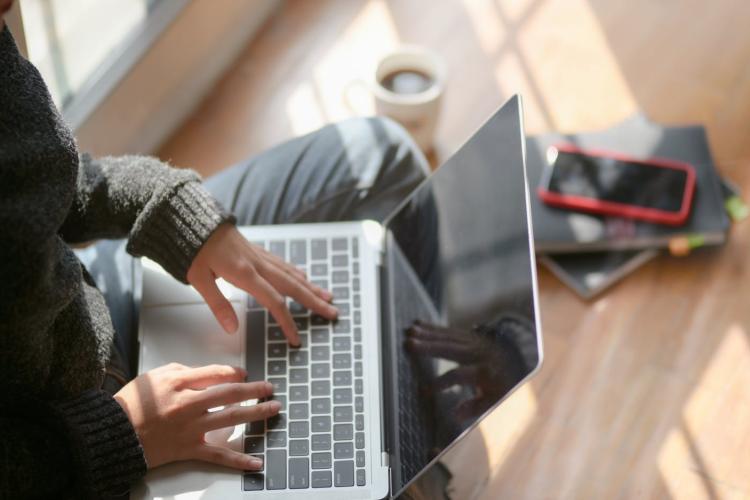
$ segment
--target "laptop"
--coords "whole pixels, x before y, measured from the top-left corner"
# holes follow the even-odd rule
[[[312,280],[333,292],[340,318],[332,324],[290,301],[290,308],[303,339],[301,348],[291,348],[270,314],[246,293],[220,281],[220,286],[240,317],[240,335],[225,334],[195,290],[174,280],[156,264],[144,259],[139,327],[139,373],[173,361],[192,366],[220,363],[247,367],[249,380],[269,380],[283,409],[278,417],[209,433],[205,439],[264,458],[262,472],[243,472],[199,462],[174,463],[151,470],[130,494],[135,499],[325,498],[330,499],[379,499],[408,494],[454,444],[459,441],[514,390],[537,371],[543,359],[525,157],[521,98],[516,95],[497,111],[449,160],[412,192],[383,223],[369,221],[241,227],[242,235],[304,269]]]

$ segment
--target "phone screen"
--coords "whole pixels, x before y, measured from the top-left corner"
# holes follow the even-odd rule
[[[563,195],[576,196],[670,212],[679,212],[682,207],[685,194],[688,174],[683,170],[644,163],[626,161],[604,156],[596,156],[550,148],[547,158],[552,167],[547,190]]]

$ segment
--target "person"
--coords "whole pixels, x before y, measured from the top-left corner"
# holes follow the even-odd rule
[[[193,171],[173,168],[155,158],[140,156],[94,158],[78,152],[76,142],[54,105],[38,70],[19,54],[14,39],[2,20],[13,1],[0,0],[0,384],[0,498],[100,498],[121,495],[150,468],[175,461],[197,459],[248,471],[263,467],[257,459],[204,441],[207,431],[270,417],[279,411],[278,402],[268,401],[245,407],[233,403],[270,396],[273,387],[265,381],[245,381],[244,369],[219,365],[193,367],[171,364],[133,378],[133,340],[137,327],[138,255],[152,258],[179,281],[194,286],[228,334],[237,329],[237,318],[214,282],[220,277],[250,293],[273,314],[292,346],[300,341],[287,306],[287,296],[328,319],[337,317],[329,292],[313,285],[300,270],[242,238],[235,225],[383,218],[425,177],[427,162],[401,127],[384,118],[358,118],[334,124],[276,147],[208,179],[204,185]],[[80,251],[71,246],[100,240]]]

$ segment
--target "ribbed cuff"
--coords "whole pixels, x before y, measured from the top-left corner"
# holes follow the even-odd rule
[[[192,181],[180,185],[161,199],[146,207],[139,217],[131,232],[127,250],[134,255],[148,257],[157,262],[168,272],[183,283],[187,283],[187,272],[195,256],[216,228],[224,222],[235,222],[234,217],[225,211],[213,197],[198,182]]]
[[[91,391],[85,393],[77,399],[55,405],[71,434],[71,441],[76,449],[80,468],[84,475],[83,484],[89,488],[93,498],[104,498],[125,493],[129,490],[131,484],[145,475],[147,468],[142,448],[134,429],[122,407],[110,396],[100,391]]]

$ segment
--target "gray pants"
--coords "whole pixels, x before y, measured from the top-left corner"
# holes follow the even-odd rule
[[[381,118],[358,118],[327,126],[313,133],[291,140],[230,168],[206,180],[204,185],[219,201],[237,217],[238,225],[257,225],[370,219],[383,220],[424,178],[429,169],[427,162],[403,128],[389,120]],[[110,311],[116,334],[116,347],[124,363],[123,371],[128,379],[136,374],[136,359],[135,344],[138,319],[139,270],[138,261],[125,253],[125,240],[112,240],[101,242],[77,253],[103,293]]]

